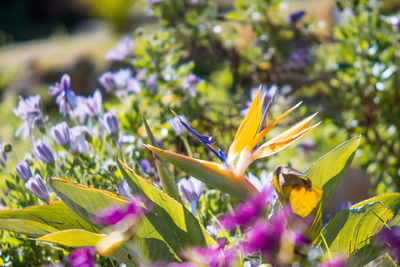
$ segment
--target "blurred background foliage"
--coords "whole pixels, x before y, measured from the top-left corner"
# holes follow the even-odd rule
[[[352,169],[344,180],[327,211],[334,213],[339,203],[350,200],[354,202],[365,199],[369,194],[400,191],[400,88],[399,73],[400,3],[396,0],[375,1],[371,0],[238,0],[234,1],[184,0],[157,1],[119,0],[17,0],[0,3],[0,139],[13,144],[12,161],[21,160],[30,149],[30,142],[14,138],[14,133],[21,121],[12,114],[19,95],[41,94],[49,125],[61,120],[54,102],[47,94],[48,86],[58,81],[63,73],[71,74],[71,88],[77,93],[90,96],[96,88],[102,88],[97,79],[104,72],[128,68],[138,80],[142,89],[140,93],[120,98],[103,91],[105,109],[117,111],[122,131],[137,138],[125,151],[126,161],[137,168],[139,159],[152,157],[141,145],[148,142],[139,114],[139,107],[145,111],[152,128],[165,147],[183,153],[191,153],[200,158],[210,157],[200,145],[185,135],[175,135],[167,121],[172,118],[170,108],[181,114],[201,133],[212,135],[220,148],[227,148],[250,100],[252,88],[264,83],[268,89],[275,84],[281,89],[270,114],[273,119],[300,100],[305,102],[296,114],[287,119],[268,136],[273,136],[306,115],[318,111],[323,123],[296,145],[251,166],[251,172],[258,176],[265,168],[269,173],[279,164],[286,164],[302,170],[336,145],[359,134],[364,137]],[[118,174],[104,174],[104,161],[113,154],[100,158],[79,158],[94,164],[76,170],[75,177],[85,173],[89,176],[88,184],[116,191],[114,179],[118,180]],[[8,189],[14,184],[13,174],[3,168],[1,174],[2,199],[8,198],[6,205],[26,206],[35,204],[36,199]],[[123,62],[107,61],[104,56],[125,34],[132,36],[134,43],[131,57]],[[226,210],[230,203],[214,195],[219,193],[210,189],[199,206],[202,211],[207,204],[215,215]],[[11,234],[4,234],[2,254],[16,259],[14,248],[20,246],[20,241]],[[182,90],[182,84],[191,73],[200,78],[194,92]],[[174,170],[176,179],[185,178],[184,173]],[[47,176],[44,166],[35,166]],[[25,242],[24,250],[34,250]],[[39,253],[46,253],[52,252],[50,247]],[[100,150],[100,146],[93,141],[93,147]],[[190,141],[191,151],[186,146]],[[14,163],[4,163],[9,167]]]

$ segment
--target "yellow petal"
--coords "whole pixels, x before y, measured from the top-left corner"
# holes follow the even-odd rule
[[[259,99],[261,91],[261,85],[251,105],[247,114],[239,127],[232,143],[229,148],[228,153],[228,162],[233,163],[237,155],[248,145],[251,140],[256,134],[260,123],[261,117],[262,108],[265,96],[264,95],[260,101]]]
[[[292,188],[289,195],[289,202],[294,213],[304,218],[308,216],[320,203],[322,196],[322,190],[314,185],[313,184],[311,189],[307,189],[306,187]]]
[[[172,152],[160,149],[150,145],[145,145],[145,147],[155,153],[186,173],[215,188],[226,193],[233,195],[241,199],[245,199],[250,195],[256,194],[257,190],[245,177],[241,177],[234,174],[231,169],[224,165],[213,162],[196,159],[192,158]]]
[[[314,114],[301,122],[297,124],[288,130],[274,138],[270,140],[255,151],[252,156],[253,160],[269,156],[285,148],[296,141],[308,132],[320,124],[318,123],[306,129],[307,126],[315,116],[317,114]]]
[[[275,120],[266,128],[259,133],[250,143],[246,148],[247,150],[251,151],[261,140],[273,127],[289,114],[294,110],[301,105],[302,102],[300,102],[294,106],[281,115]]]

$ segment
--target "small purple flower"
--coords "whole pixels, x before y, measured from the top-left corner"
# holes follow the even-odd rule
[[[189,74],[182,79],[181,86],[182,90],[187,93],[192,97],[195,97],[197,92],[197,86],[199,83],[204,81],[204,80],[193,74]]]
[[[177,135],[181,135],[186,131],[185,129],[180,122],[180,121],[177,117],[173,117],[168,120],[167,123],[175,133]],[[179,115],[179,116],[182,120],[186,122],[186,119],[184,115]]]
[[[132,77],[132,71],[128,68],[124,68],[126,69],[121,69],[113,73],[113,75],[114,81],[117,87],[126,87],[128,79],[131,77]]]
[[[32,152],[35,157],[41,161],[47,164],[48,164],[54,161],[55,160],[53,152],[49,144],[46,139],[43,138],[36,141],[32,144]]]
[[[43,201],[47,200],[50,197],[49,192],[43,180],[38,173],[34,177],[30,177],[27,182],[26,181],[25,187],[37,197]]]
[[[53,140],[58,144],[61,146],[64,146],[70,143],[70,130],[68,125],[67,122],[63,121],[50,128],[50,135]]]
[[[61,79],[59,83],[57,81],[54,86],[50,86],[49,89],[49,94],[52,95],[56,96],[56,102],[59,106],[59,111],[61,115],[65,116],[70,114],[70,113],[76,106],[77,105],[75,93],[70,89],[70,77],[68,74],[64,74]]]
[[[276,193],[272,184],[273,175],[272,171],[268,176],[267,173],[264,169],[260,174],[260,178],[258,178],[251,173],[248,174],[248,178],[249,182],[255,186],[259,192],[266,191],[270,192],[270,194],[267,198],[267,202],[272,203],[274,203],[278,197]]]
[[[141,86],[139,81],[135,78],[134,77],[130,77],[127,81],[126,89],[127,93],[131,93],[136,94],[140,92],[141,90]]]
[[[32,177],[32,173],[29,165],[26,161],[22,161],[20,162],[14,166],[15,171],[20,178],[25,182],[31,177]]]
[[[288,15],[287,20],[289,23],[294,24],[299,21],[303,18],[306,12],[303,10],[299,10],[301,11],[294,12]]]
[[[77,118],[78,121],[83,124],[87,115],[86,108],[86,97],[84,97],[79,95],[77,96],[76,97],[76,104],[75,108],[72,109],[69,114],[71,118]]]
[[[102,119],[101,122],[102,127],[106,130],[109,135],[114,136],[118,135],[119,131],[119,125],[117,117],[115,113],[113,112],[107,112]]]
[[[268,103],[274,96],[277,92],[278,91],[278,87],[274,84],[269,88],[268,89],[266,85],[261,85],[260,100],[262,96],[265,95],[265,98],[264,103]],[[259,87],[252,87],[250,91],[250,95],[251,101],[246,102],[246,108],[240,111],[240,115],[244,117],[247,113],[249,109],[252,102],[256,96],[258,91]],[[263,115],[264,111],[264,109],[262,112]],[[263,109],[265,108],[264,106]]]
[[[128,219],[133,220],[139,220],[143,212],[141,205],[142,201],[138,197],[128,203],[125,207],[117,206],[119,205],[113,205],[100,211],[94,219],[94,223],[101,224],[107,226],[112,226],[124,220]]]
[[[298,145],[299,151],[300,152],[304,154],[307,154],[316,151],[316,149],[315,142],[311,139],[309,139],[302,142],[302,143]]]
[[[206,230],[211,237],[216,240],[217,238],[217,234],[218,232],[216,227],[211,225],[208,225],[206,228]]]
[[[150,75],[150,76],[146,78],[145,82],[146,88],[150,90],[151,91],[155,91],[157,88],[157,79],[156,75]]]
[[[117,184],[117,188],[119,195],[124,197],[133,198],[132,191],[129,185],[126,180],[123,180],[123,181]]]
[[[36,124],[36,120],[37,121],[41,120],[41,99],[39,95],[35,95],[29,97],[25,99],[21,96],[19,96],[19,100],[17,108],[13,108],[13,112],[16,116],[25,121],[19,128],[15,133],[16,138],[17,137],[22,134],[22,139],[26,139],[27,136],[31,133],[33,128]]]
[[[155,172],[154,168],[153,167],[148,159],[144,159],[140,160],[140,166],[144,173],[149,174],[151,174]]]
[[[117,61],[123,61],[127,56],[131,54],[133,46],[133,41],[131,37],[127,35],[123,38],[123,39],[118,41],[115,48],[112,49],[108,51],[105,58],[108,60]]]
[[[311,54],[308,48],[304,48],[297,51],[290,53],[287,59],[285,65],[284,63],[284,68],[289,69],[301,69],[310,61],[311,55]]]
[[[71,251],[69,256],[67,259],[68,264],[72,267],[94,267],[96,262],[96,261],[95,257],[96,253],[94,249],[90,247],[85,247],[78,250],[75,250]]]
[[[204,189],[204,183],[192,177],[188,178],[190,179],[182,179],[178,182],[178,186],[186,200],[190,203],[190,210],[192,214],[195,214],[197,209],[197,203]]]
[[[318,267],[347,267],[346,260],[345,256],[340,255],[342,256],[337,256],[337,257],[331,260],[330,260],[318,265]]]
[[[384,227],[376,236],[376,243],[381,246],[388,245],[390,246],[390,249],[394,251],[397,261],[397,263],[400,259],[400,227],[398,226],[392,226],[391,229]]]
[[[184,251],[180,254],[184,257],[190,261],[196,263],[196,266],[222,267],[232,266],[231,265],[234,261],[236,256],[236,252],[232,249],[224,250],[224,242],[220,242],[218,246],[214,247],[204,247],[196,246],[189,250]]]
[[[104,73],[98,78],[99,83],[103,86],[106,91],[107,92],[111,92],[116,86],[116,82],[115,84],[113,73],[109,71],[108,71]]]
[[[94,96],[89,96],[86,98],[85,99],[85,110],[87,115],[91,117],[95,117],[99,115],[101,113],[102,105],[102,96],[100,90],[96,89],[93,95]]]
[[[79,153],[88,155],[90,152],[90,148],[88,143],[86,139],[86,137],[89,133],[87,127],[79,125],[74,127],[70,129],[70,139],[71,137],[70,152],[73,154]]]
[[[262,218],[258,219],[246,234],[248,238],[242,244],[245,251],[251,253],[256,253],[261,252],[267,260],[271,260],[273,253],[277,252],[280,246],[281,238],[283,236],[284,230],[285,225],[290,215],[289,209],[283,209],[273,216],[271,220],[269,220]]]
[[[224,216],[221,220],[222,225],[228,230],[233,229],[238,226],[246,225],[257,219],[258,217],[262,215],[266,208],[270,204],[267,200],[270,194],[271,190],[265,190],[239,205],[235,208],[233,214],[229,214]]]

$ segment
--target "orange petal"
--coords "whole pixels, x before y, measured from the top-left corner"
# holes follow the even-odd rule
[[[228,153],[228,160],[231,164],[242,149],[243,150],[249,143],[249,142],[256,134],[260,123],[261,117],[262,108],[265,96],[264,95],[260,101],[259,99],[261,91],[261,85],[250,107],[248,112],[242,122],[238,129],[233,141],[229,148]]]
[[[201,181],[219,190],[232,195],[240,199],[245,199],[250,195],[252,195],[258,191],[246,178],[235,175],[227,166],[213,162],[196,159],[154,147],[150,145],[145,145],[145,147],[171,163],[183,171]]]

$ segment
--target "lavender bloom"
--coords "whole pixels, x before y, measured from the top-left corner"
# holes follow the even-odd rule
[[[55,160],[53,152],[49,144],[46,139],[42,138],[34,142],[32,146],[32,152],[35,157],[41,161],[47,164],[48,164],[54,161]]]
[[[101,122],[102,127],[106,130],[109,135],[114,136],[118,135],[119,131],[119,125],[118,120],[115,113],[113,112],[107,112],[101,120],[100,122]]]
[[[140,199],[136,199],[131,201],[124,207],[113,205],[100,211],[94,219],[94,223],[101,224],[107,226],[112,226],[126,219],[137,220],[141,217],[142,213],[142,209],[140,205],[141,202]]]
[[[111,92],[116,86],[116,82],[115,84],[113,73],[109,71],[108,71],[104,73],[98,78],[99,83],[104,87],[107,92]]]
[[[178,186],[180,189],[185,198],[190,204],[190,210],[192,214],[195,214],[197,209],[197,202],[199,199],[204,189],[204,183],[192,177],[188,178],[190,179],[182,179],[178,182]]]
[[[31,177],[32,177],[32,173],[30,167],[26,161],[22,161],[20,162],[14,166],[14,169],[18,176],[25,182]]]
[[[155,91],[157,88],[157,79],[156,75],[150,75],[150,76],[146,78],[145,83],[146,87],[151,91]]]
[[[195,97],[197,92],[197,84],[203,81],[203,79],[202,79],[197,76],[193,74],[188,74],[190,75],[185,76],[182,81],[181,83],[181,87],[184,92],[189,93],[190,96]]]
[[[267,203],[274,203],[278,197],[274,188],[272,184],[273,175],[272,171],[268,176],[266,171],[264,170],[260,173],[260,178],[258,178],[251,173],[249,173],[248,178],[249,182],[256,187],[256,189],[260,192],[266,191],[270,192],[266,199]]]
[[[315,151],[316,149],[314,141],[311,139],[307,139],[309,140],[306,140],[300,144],[299,143],[298,149],[299,147],[299,152],[304,153],[302,154],[307,154]]]
[[[265,96],[265,98],[264,103],[269,103],[277,92],[278,88],[276,85],[273,85],[269,88],[268,89],[266,85],[262,85],[261,88],[260,96],[261,98],[264,94]],[[244,109],[240,112],[240,115],[244,117],[247,113],[250,107],[252,102],[256,96],[259,88],[257,87],[252,87],[250,91],[250,95],[251,101],[246,102],[246,108]],[[264,112],[264,108],[265,108],[263,104],[263,108],[262,115]]]
[[[154,173],[154,171],[155,171],[153,167],[148,159],[144,159],[140,160],[140,166],[144,173],[149,174]]]
[[[89,134],[87,127],[83,126],[76,126],[70,129],[70,131],[71,144],[70,145],[70,152],[73,154],[79,153],[88,155],[90,152],[90,148],[85,136]]]
[[[49,89],[49,94],[52,95],[56,96],[56,102],[59,106],[59,111],[61,115],[65,116],[71,112],[76,106],[77,105],[75,93],[70,89],[70,77],[68,74],[64,74],[61,79],[59,83],[57,81],[54,86],[50,86]]]
[[[196,266],[222,267],[227,267],[231,265],[235,259],[235,251],[232,249],[228,250],[224,250],[224,242],[220,242],[218,246],[214,247],[204,247],[196,246],[189,250],[181,252],[183,256],[188,259],[192,262],[196,263]]]
[[[331,260],[325,262],[317,266],[320,267],[345,267],[347,266],[345,257],[343,256],[337,256],[337,257]]]
[[[61,146],[64,146],[70,143],[70,138],[69,127],[67,123],[68,122],[63,121],[50,128],[50,135],[53,140],[58,144]]]
[[[235,208],[233,214],[229,214],[224,216],[221,220],[222,225],[228,230],[233,229],[238,226],[246,225],[250,223],[259,217],[270,203],[267,200],[269,196],[271,191],[265,190],[239,205]]]
[[[310,52],[308,48],[304,48],[297,51],[290,53],[287,59],[285,65],[284,63],[284,68],[289,69],[300,69],[304,67],[309,61],[311,57],[311,56]]]
[[[67,259],[68,264],[72,267],[94,267],[96,262],[95,257],[96,253],[94,249],[90,247],[85,247],[83,248],[78,250],[74,250],[70,252],[70,256]]]
[[[247,241],[242,244],[245,251],[250,253],[254,253],[261,252],[267,260],[272,260],[272,254],[279,249],[280,245],[281,238],[284,232],[284,226],[290,215],[289,210],[287,209],[283,209],[270,220],[267,220],[263,218],[257,220],[249,232],[247,232]]]
[[[69,114],[71,117],[72,118],[77,118],[77,119],[80,123],[84,123],[87,114],[86,109],[86,97],[80,96],[78,95],[76,98],[76,103],[77,103],[75,107]]]
[[[294,24],[299,21],[303,18],[306,12],[303,10],[299,10],[301,11],[294,12],[288,15],[287,19],[286,19],[289,23]]]
[[[127,35],[123,39],[118,41],[115,48],[112,49],[108,51],[105,58],[108,60],[117,61],[123,61],[129,54],[130,56],[133,46],[133,41],[131,37]]]
[[[216,240],[217,238],[217,228],[211,225],[208,225],[206,228],[206,230],[211,237]]]
[[[28,178],[30,179],[26,182],[25,187],[37,197],[43,201],[47,200],[50,197],[49,192],[43,180],[38,173],[34,177]]]
[[[126,87],[128,79],[132,76],[132,72],[130,69],[126,68],[125,69],[121,69],[113,73],[113,75],[114,81],[117,87]]]
[[[123,181],[117,184],[117,188],[119,195],[124,197],[133,198],[132,191],[129,185],[126,180],[123,180]]]
[[[19,96],[19,102],[17,108],[13,108],[13,113],[18,117],[25,121],[15,133],[16,138],[17,137],[22,134],[22,139],[26,139],[26,138],[31,132],[35,124],[35,121],[40,118],[41,114],[41,99],[39,95],[35,95],[29,97],[25,99],[21,96]]]
[[[102,106],[102,96],[100,90],[96,89],[93,95],[94,96],[88,96],[85,100],[85,108],[86,114],[92,117],[98,116],[101,112]]]
[[[127,85],[126,87],[127,93],[132,93],[136,94],[140,92],[141,88],[140,82],[135,78],[134,77],[130,77],[127,81]]]
[[[180,121],[177,117],[173,117],[168,120],[167,123],[175,133],[177,135],[181,135],[185,132],[185,128],[181,125]],[[184,115],[179,115],[179,116],[182,120],[186,122],[186,119]]]
[[[377,245],[382,245],[380,246],[389,245],[390,247],[394,252],[397,260],[398,262],[400,259],[400,227],[398,226],[392,226],[391,229],[384,227],[376,236],[376,241]]]

